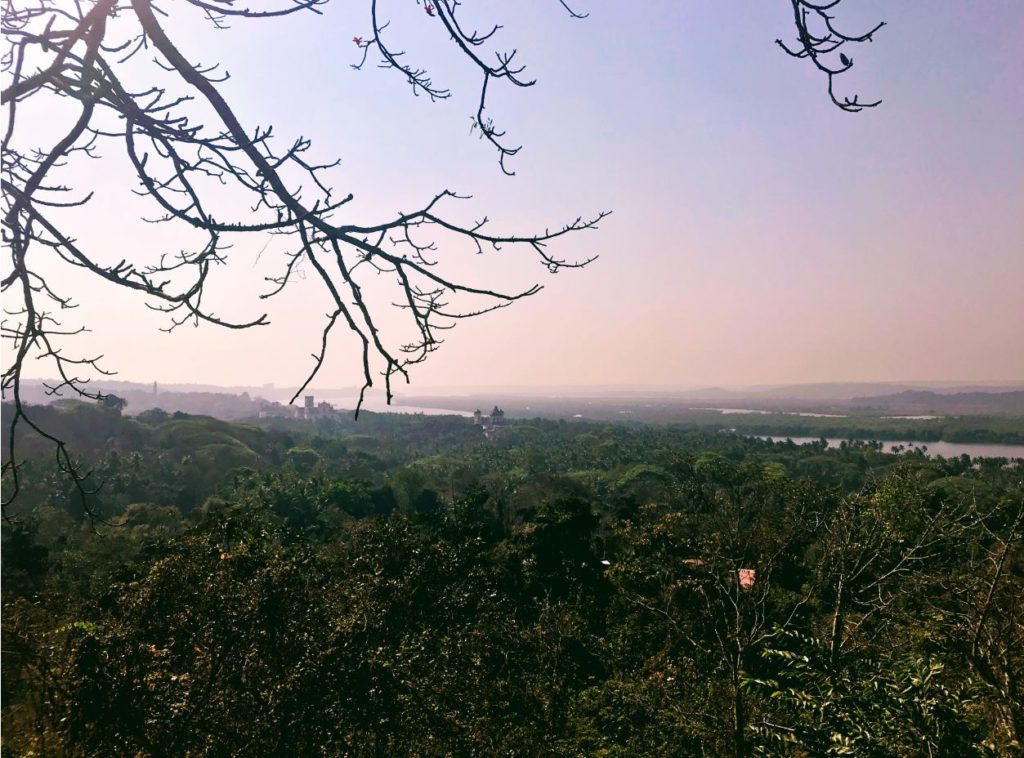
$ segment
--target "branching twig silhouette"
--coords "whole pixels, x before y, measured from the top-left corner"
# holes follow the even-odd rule
[[[835,77],[849,70],[853,65],[853,60],[846,52],[844,47],[850,43],[872,42],[874,34],[886,24],[881,21],[865,33],[854,35],[845,33],[836,28],[834,11],[843,0],[827,0],[823,3],[810,0],[790,0],[797,32],[797,47],[792,47],[780,40],[775,41],[784,51],[793,57],[810,60],[817,69],[826,75],[828,93],[833,103],[844,111],[856,112],[879,105],[882,101],[861,102],[858,95],[839,97],[834,90]]]
[[[3,390],[14,402],[5,447],[6,502],[17,495],[19,480],[15,444],[21,423],[53,443],[60,468],[71,476],[87,504],[91,493],[65,444],[35,423],[21,396],[22,371],[30,358],[48,359],[59,380],[46,391],[102,399],[89,385],[89,372],[107,374],[96,358],[71,356],[59,342],[84,330],[63,328],[56,315],[76,306],[43,274],[39,259],[46,255],[146,297],[148,306],[168,314],[168,331],[187,323],[207,322],[235,330],[268,324],[267,314],[237,321],[207,308],[203,297],[213,271],[224,264],[231,238],[246,234],[278,235],[290,243],[281,274],[270,278],[266,299],[278,294],[295,278],[300,262],[312,267],[334,305],[322,329],[321,344],[299,393],[312,381],[324,363],[331,335],[339,324],[356,334],[362,346],[360,408],[366,391],[381,377],[389,403],[395,375],[408,380],[409,367],[422,361],[442,343],[439,334],[459,320],[502,307],[539,291],[539,285],[512,292],[466,281],[427,258],[441,246],[467,241],[480,253],[511,247],[534,253],[550,271],[587,264],[549,254],[547,244],[571,232],[593,229],[606,213],[538,233],[493,233],[485,220],[468,226],[448,217],[449,203],[465,197],[445,188],[419,208],[376,223],[358,223],[341,217],[353,194],[337,194],[328,174],[337,163],[310,160],[311,141],[303,136],[284,146],[275,140],[272,127],[245,128],[217,86],[227,76],[192,61],[165,28],[163,18],[186,5],[200,8],[214,26],[227,29],[229,20],[275,17],[300,12],[320,13],[326,0],[292,0],[272,9],[249,7],[230,0],[108,0],[71,4],[56,0],[6,0],[2,27],[9,44],[2,62],[8,77],[2,98],[9,119],[3,139],[4,241],[10,252],[10,266],[2,281],[7,309],[2,331],[12,351],[3,375]],[[60,183],[60,169],[79,156],[96,157],[98,146],[119,146],[141,185],[138,191],[160,209],[151,222],[184,225],[200,231],[205,241],[194,249],[105,265],[65,225],[59,210],[84,205],[93,196]],[[483,114],[492,79],[529,87],[511,53],[497,52],[489,63],[482,49],[500,27],[483,34],[463,30],[456,0],[424,4],[424,23],[434,25],[484,75],[476,118],[481,133],[498,149],[501,170],[511,173],[505,161],[517,152]],[[378,317],[362,293],[361,271],[389,276],[397,288],[396,306],[408,311],[417,338],[404,344],[388,345],[376,324]],[[409,65],[388,43],[377,0],[370,0],[371,38],[355,38],[364,64],[372,47],[384,66],[404,74],[416,92],[437,99],[450,96],[421,69]],[[19,117],[23,104],[48,96],[75,103],[75,114],[56,143],[39,147]],[[154,82],[172,78],[175,83],[133,90],[120,72],[128,60],[137,65],[153,54]],[[216,207],[227,189],[251,197],[247,218],[226,218]],[[209,123],[194,121],[197,106],[208,115]],[[455,304],[463,295],[477,301],[471,308]]]
[[[10,257],[2,279],[6,316],[1,327],[11,355],[2,375],[3,394],[14,402],[4,445],[5,504],[18,495],[19,465],[15,450],[20,424],[53,443],[59,466],[69,474],[88,503],[86,480],[61,441],[34,423],[20,391],[23,372],[30,358],[47,361],[57,379],[46,391],[102,399],[89,385],[89,374],[109,374],[96,357],[65,353],[64,341],[85,328],[63,326],[59,317],[77,305],[48,275],[55,261],[136,293],[168,318],[167,330],[204,322],[234,330],[268,324],[267,314],[240,320],[214,312],[204,299],[212,274],[225,265],[232,240],[242,235],[273,235],[289,244],[280,274],[269,278],[264,300],[281,293],[306,265],[313,270],[333,304],[322,329],[319,348],[296,398],[324,365],[331,337],[339,325],[358,336],[363,380],[356,413],[368,389],[380,378],[390,403],[394,376],[409,380],[409,369],[442,345],[440,334],[461,320],[499,309],[541,290],[540,284],[513,292],[465,280],[461,272],[445,273],[441,246],[468,244],[479,253],[518,248],[536,257],[550,272],[587,265],[594,257],[576,261],[551,252],[548,246],[568,234],[596,228],[607,212],[576,219],[553,230],[525,233],[492,231],[487,218],[468,225],[449,216],[449,204],[466,197],[445,188],[416,209],[370,224],[345,218],[353,195],[336,191],[329,174],[339,161],[317,162],[306,136],[282,145],[271,126],[246,128],[217,86],[228,76],[194,61],[165,28],[164,19],[179,10],[197,7],[217,29],[227,29],[232,21],[273,18],[303,12],[320,14],[327,0],[284,0],[254,8],[239,0],[3,0],[6,129],[3,136],[3,238]],[[89,203],[93,190],[61,183],[62,168],[83,158],[99,159],[99,147],[121,152],[139,182],[138,193],[153,203],[157,215],[144,220],[197,230],[202,240],[191,249],[168,253],[152,251],[110,266],[76,237],[62,212]],[[514,50],[492,49],[501,25],[480,32],[462,25],[459,0],[418,0],[424,18],[481,76],[472,129],[495,148],[502,172],[513,174],[508,162],[519,150],[487,113],[488,94],[500,82],[524,88],[533,86]],[[838,4],[792,0],[801,47],[788,53],[809,58],[828,75],[831,98],[846,111],[875,105],[834,96],[831,79],[853,65],[843,52],[837,69],[822,60],[848,42],[870,40],[875,30],[855,38],[835,31],[829,9]],[[354,37],[358,70],[372,58],[407,79],[414,93],[437,101],[451,95],[393,45],[380,0],[369,0],[369,32]],[[394,306],[408,313],[414,339],[403,344],[391,345],[378,328],[379,315],[363,295],[364,275],[386,275],[395,287]],[[20,111],[47,98],[74,109],[55,142],[41,144]],[[151,56],[155,83],[140,90],[126,84],[125,64],[139,68]],[[218,205],[223,197],[249,197],[249,213],[239,219]],[[588,15],[558,0],[574,19]],[[826,31],[810,32],[810,19],[821,20]]]

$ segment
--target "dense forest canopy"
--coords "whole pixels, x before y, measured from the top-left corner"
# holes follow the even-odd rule
[[[1022,467],[1006,460],[887,455],[878,444],[799,446],[670,426],[517,421],[489,442],[466,417],[380,415],[239,423],[153,411],[133,419],[96,403],[44,410],[81,453],[98,486],[90,507],[103,521],[83,519],[81,493],[61,477],[46,446],[30,451],[21,497],[3,534],[4,746],[11,754],[272,755],[1016,755],[1024,726],[1022,599],[1024,595]]]

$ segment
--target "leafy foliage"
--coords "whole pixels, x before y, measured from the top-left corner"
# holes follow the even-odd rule
[[[530,422],[489,443],[464,419],[366,417],[357,437],[345,421],[266,428],[155,414],[134,420],[86,405],[58,411],[70,431],[88,444],[109,524],[85,519],[44,457],[26,463],[24,500],[3,533],[4,750],[13,755],[732,755],[1012,755],[1019,750],[1024,709],[1021,694],[1024,501],[1019,468],[993,462],[883,454],[876,446],[800,447],[678,428]]]

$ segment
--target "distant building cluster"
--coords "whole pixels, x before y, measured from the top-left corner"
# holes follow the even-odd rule
[[[496,405],[495,405],[490,414],[485,416],[479,408],[474,412],[474,421],[476,425],[481,427],[485,436],[489,439],[495,438],[505,430],[508,426],[505,416],[505,412]]]
[[[288,405],[277,402],[265,402],[259,412],[259,418],[272,418],[277,417],[299,419],[312,421],[318,418],[325,418],[332,417],[337,411],[330,402],[322,401],[317,405],[314,395],[306,395],[302,406]]]

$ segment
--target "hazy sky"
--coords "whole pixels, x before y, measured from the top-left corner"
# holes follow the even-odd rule
[[[223,61],[233,78],[221,88],[248,127],[272,123],[283,141],[309,136],[319,159],[343,158],[334,184],[357,195],[345,218],[385,219],[447,187],[475,195],[457,214],[466,220],[489,214],[497,228],[521,231],[551,226],[606,208],[614,212],[598,231],[581,234],[556,252],[601,255],[589,268],[552,275],[526,255],[459,261],[461,277],[484,284],[546,284],[542,293],[513,307],[460,325],[413,378],[415,386],[489,384],[652,384],[689,386],[873,380],[1024,380],[1024,41],[1024,4],[1017,0],[855,4],[839,20],[852,30],[879,17],[889,23],[873,43],[851,51],[857,66],[837,89],[885,99],[875,111],[844,114],[828,103],[823,78],[773,45],[776,37],[792,38],[788,1],[607,3],[585,0],[590,18],[573,22],[554,0],[482,4],[472,18],[505,23],[497,41],[515,48],[539,83],[529,90],[494,89],[489,112],[524,150],[512,161],[516,177],[503,177],[491,148],[468,132],[477,97],[478,78],[413,3],[394,4],[395,40],[454,92],[453,99],[436,104],[414,96],[395,71],[349,69],[357,54],[350,38],[368,31],[367,2],[337,0],[320,16],[238,23],[228,32],[209,32],[198,18],[184,21],[178,43],[194,61]],[[281,239],[252,238],[238,241],[228,266],[211,284],[220,315],[244,318],[268,309],[272,325],[243,334],[205,327],[160,333],[164,321],[136,299],[101,283],[65,278],[66,286],[79,289],[77,318],[94,329],[74,349],[105,354],[105,365],[130,380],[295,385],[309,367],[328,302],[311,277],[266,306],[255,299],[261,277],[280,265]],[[68,168],[100,189],[88,215],[73,216],[79,238],[106,260],[137,259],[182,243],[159,227],[138,225],[131,218],[152,208],[133,196],[121,151],[112,145],[103,151],[114,162]],[[357,382],[359,367],[353,341],[337,339],[319,385],[333,388]],[[398,319],[387,317],[383,329],[397,329]]]

